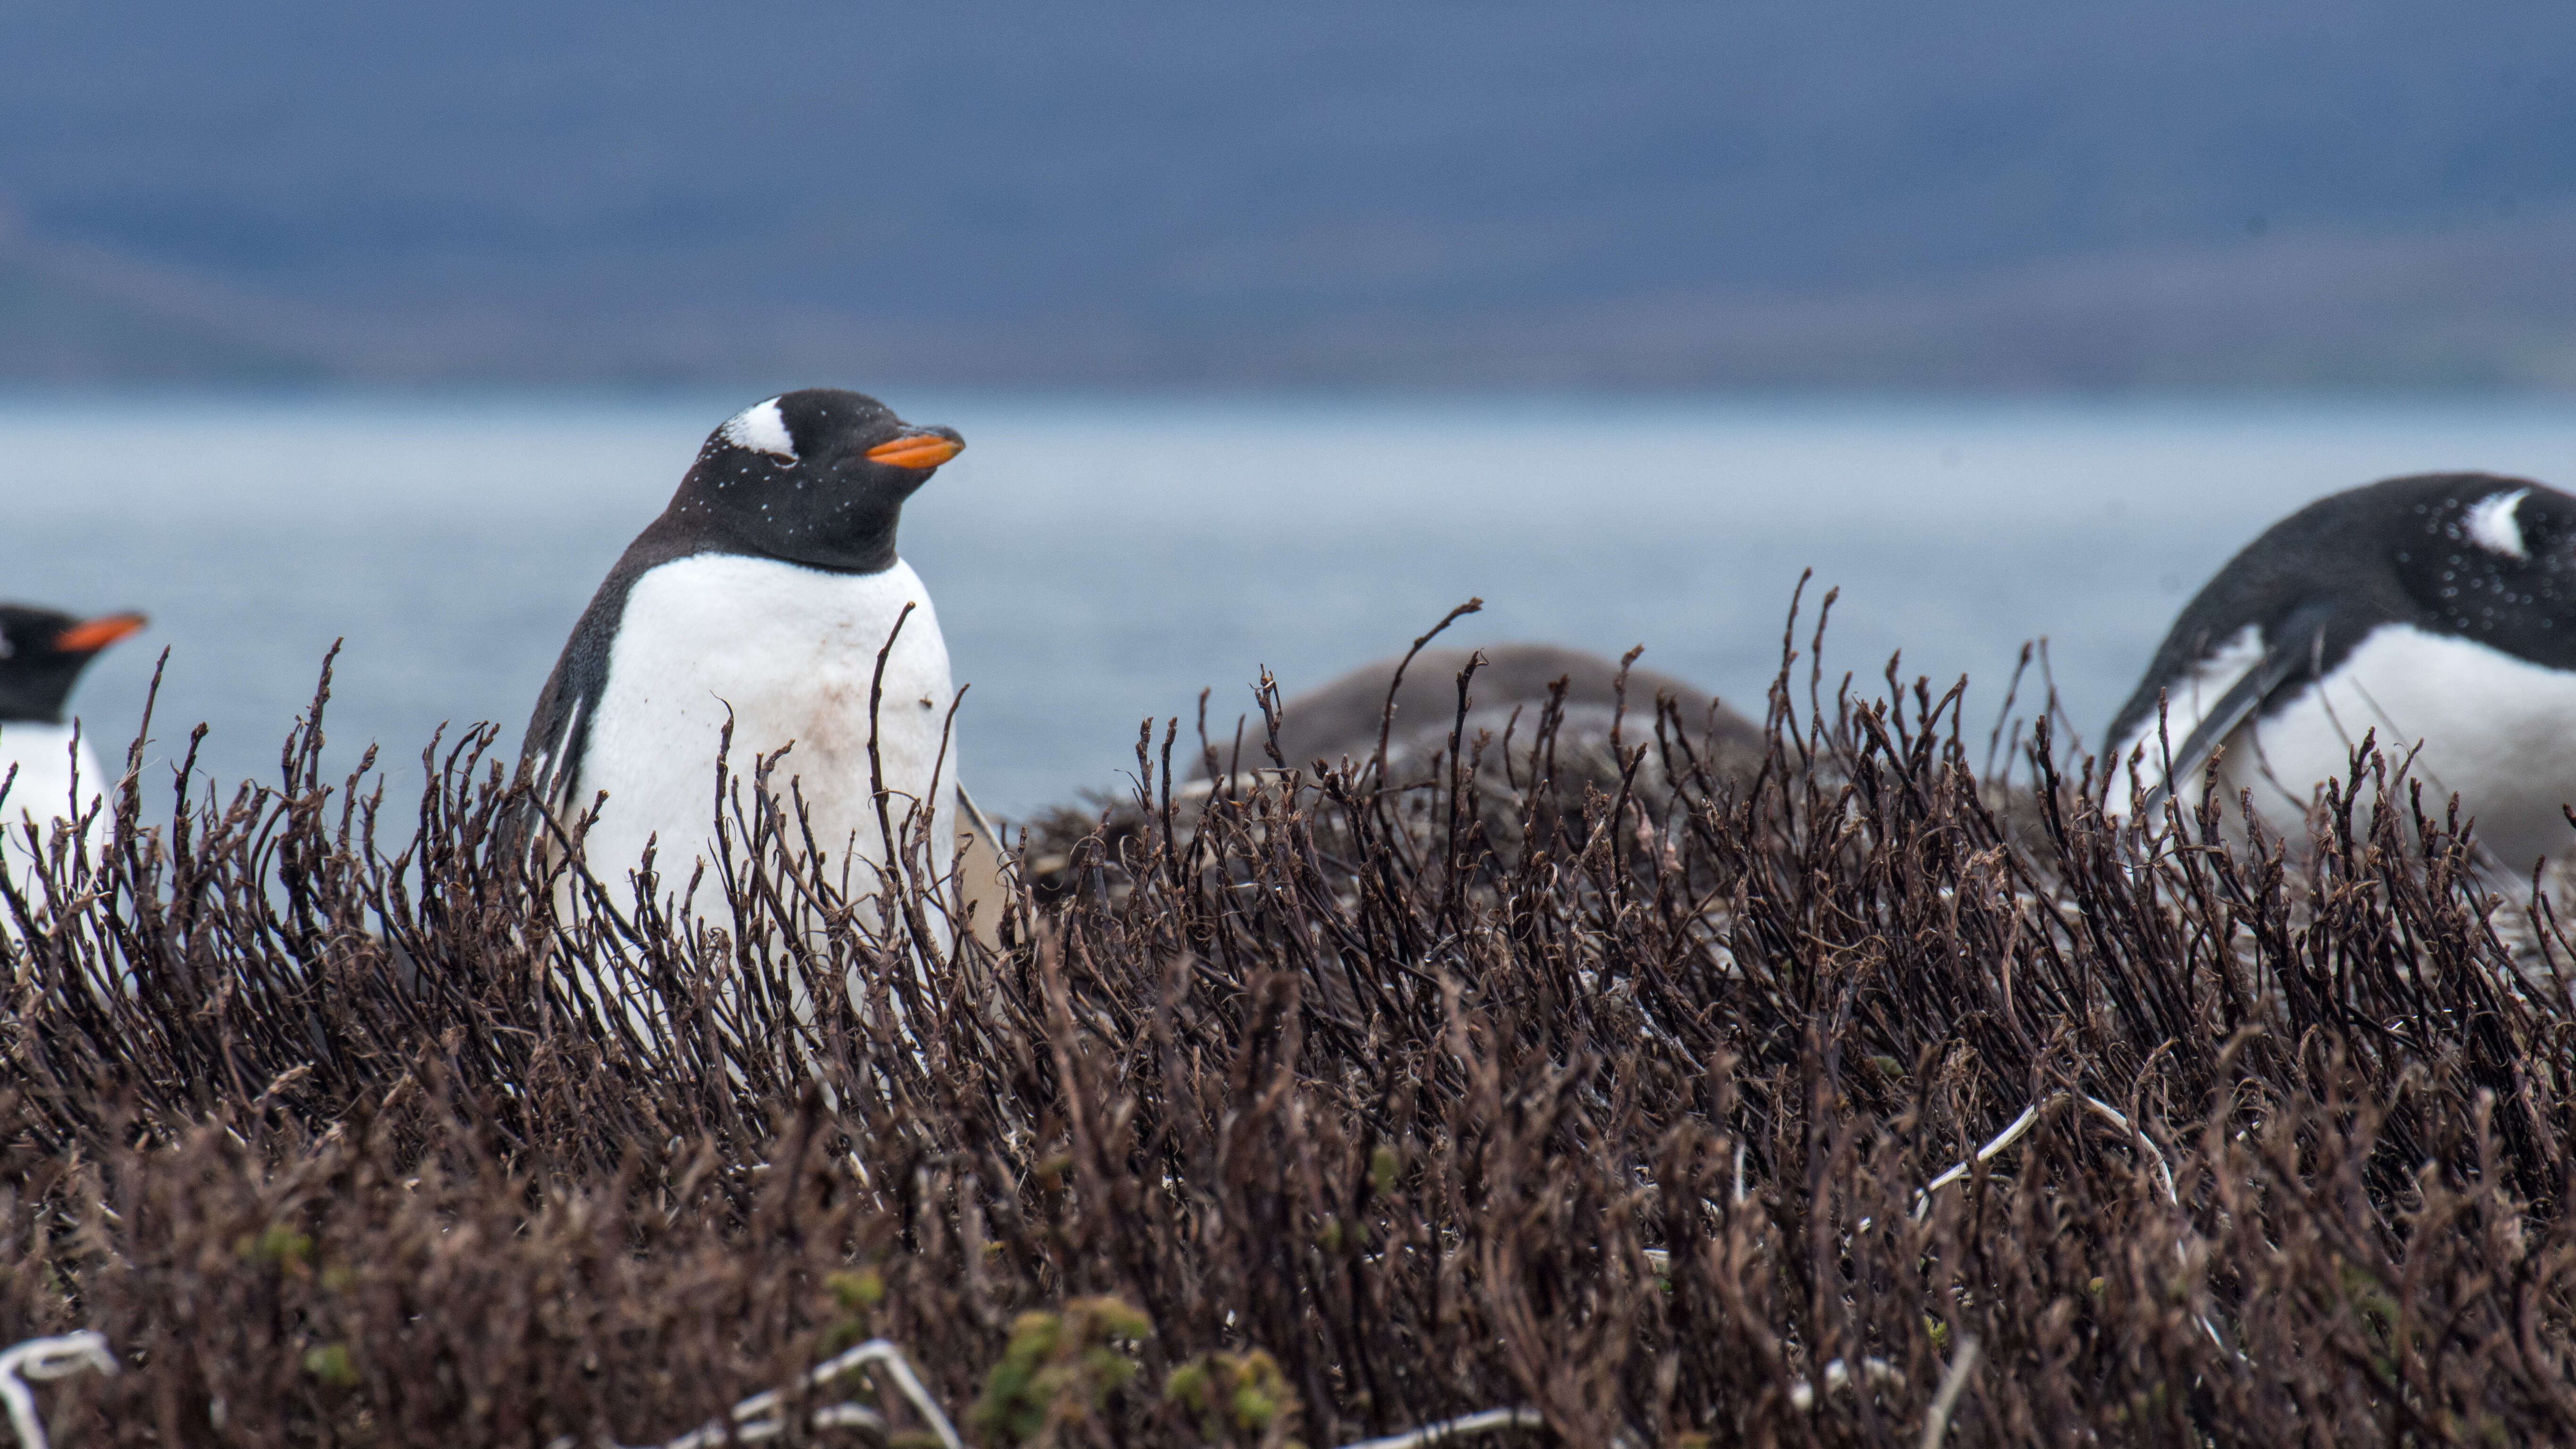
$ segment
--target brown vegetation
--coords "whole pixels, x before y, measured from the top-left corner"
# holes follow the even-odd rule
[[[319,702],[273,786],[160,810],[132,787],[95,875],[67,858],[17,914],[0,1117],[0,1340],[97,1328],[125,1367],[37,1388],[60,1443],[465,1445],[668,1441],[866,1337],[891,1339],[975,1443],[1328,1445],[1492,1408],[1535,1410],[1518,1443],[1988,1443],[2530,1442],[2576,1438],[2566,1135],[2576,1130],[2576,1044],[2557,928],[2487,894],[2453,825],[2357,766],[2312,852],[2233,846],[2217,814],[2106,825],[2091,772],[2061,778],[2043,720],[2022,827],[1989,808],[1951,695],[1831,696],[1785,668],[1771,696],[1766,765],[1746,781],[1713,777],[1676,712],[1640,705],[1620,748],[1665,787],[1558,789],[1537,720],[1501,787],[1472,736],[1422,784],[1281,771],[1178,799],[1170,727],[1139,752],[1150,783],[1112,834],[1067,850],[1054,899],[1017,898],[995,949],[922,971],[919,899],[880,915],[778,867],[777,811],[755,795],[741,861],[682,918],[549,889],[504,829],[517,801],[482,732],[437,756],[414,835],[380,848],[377,799],[317,777]],[[792,1441],[914,1440],[929,1426],[884,1377],[830,1389],[880,1416],[780,1420]],[[637,1013],[600,1000],[594,981],[649,983],[665,1009]],[[2023,1131],[1950,1181],[1935,1181],[2016,1123]]]

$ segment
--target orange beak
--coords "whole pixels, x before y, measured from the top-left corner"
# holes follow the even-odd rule
[[[145,616],[133,613],[121,613],[92,619],[75,625],[59,634],[54,641],[54,647],[59,653],[94,653],[142,629],[149,622]]]
[[[936,434],[922,434],[894,439],[868,450],[865,455],[869,460],[905,468],[925,470],[937,467],[957,455],[963,445],[954,439]]]

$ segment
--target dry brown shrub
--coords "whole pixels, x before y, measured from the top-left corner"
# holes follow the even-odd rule
[[[2106,824],[2094,772],[2062,778],[2043,718],[2012,813],[1973,774],[1953,695],[1822,696],[1785,663],[1770,699],[1768,764],[1750,781],[1710,775],[1676,714],[1641,706],[1621,778],[1559,789],[1536,745],[1496,778],[1467,737],[1421,781],[1288,771],[1181,798],[1167,729],[1138,756],[1148,785],[1104,837],[1064,842],[1054,892],[1012,902],[1001,940],[923,970],[924,899],[861,910],[858,890],[781,865],[791,810],[745,780],[740,854],[677,916],[555,883],[486,731],[434,755],[416,832],[389,849],[363,784],[320,779],[320,702],[287,745],[280,783],[159,811],[128,788],[111,850],[14,896],[0,1211],[0,1341],[95,1327],[126,1367],[39,1388],[61,1443],[467,1445],[666,1441],[870,1334],[898,1342],[958,1422],[1060,1444],[1336,1443],[1503,1405],[1534,1408],[1563,1443],[1917,1443],[1947,1368],[1975,1340],[1947,1443],[2517,1443],[2576,1439],[2568,1172],[2572,1025],[2556,926],[2491,893],[2459,832],[2368,759],[2339,787],[2313,850],[2233,843],[2219,811]],[[1955,1183],[1923,1189],[2035,1105],[2026,1133]],[[923,1423],[880,1381],[854,1389],[903,1438]],[[650,986],[661,1012],[601,1000],[621,980]],[[875,1431],[789,1424],[788,1439],[867,1440]]]

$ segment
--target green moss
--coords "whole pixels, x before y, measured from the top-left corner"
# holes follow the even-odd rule
[[[340,1388],[354,1387],[362,1381],[346,1344],[332,1343],[307,1350],[302,1359],[304,1371],[327,1385]]]
[[[1275,1425],[1293,1423],[1298,1405],[1274,1359],[1261,1349],[1240,1354],[1211,1353],[1179,1366],[1165,1379],[1164,1400],[1182,1411],[1202,1438],[1213,1444],[1260,1443]]]
[[[1142,1340],[1153,1332],[1149,1317],[1119,1299],[1104,1296],[1070,1300],[1060,1314],[1034,1310],[1016,1318],[1002,1358],[988,1371],[984,1390],[970,1413],[971,1422],[986,1436],[1012,1445],[1036,1438],[1053,1425],[1083,1422],[1103,1407],[1111,1394],[1129,1383],[1139,1367],[1121,1345]]]
[[[315,1244],[309,1235],[283,1225],[275,1225],[256,1235],[243,1235],[234,1245],[237,1255],[253,1263],[278,1266],[288,1271],[300,1274],[307,1271]]]
[[[830,1274],[826,1280],[826,1286],[843,1309],[853,1311],[876,1308],[883,1300],[886,1292],[882,1274],[873,1267]]]

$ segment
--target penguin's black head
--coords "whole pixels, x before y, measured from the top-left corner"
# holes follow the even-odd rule
[[[54,611],[15,605],[0,605],[0,722],[61,723],[68,696],[81,671],[101,650],[145,626],[145,617],[127,612],[85,620]]]
[[[2576,667],[2576,497],[2526,480],[2483,474],[2453,474],[2398,480],[2399,510],[2388,555],[2402,587],[2436,628],[2557,668]]]
[[[729,549],[837,571],[874,573],[896,561],[896,535],[902,503],[965,445],[954,429],[907,424],[873,398],[847,390],[809,389],[770,398],[737,414],[712,432],[665,514],[676,526],[710,532]]]

